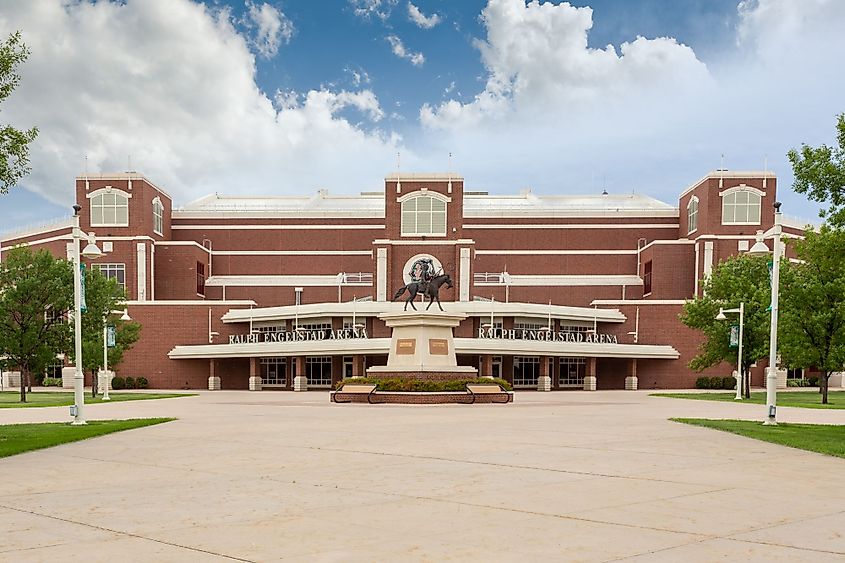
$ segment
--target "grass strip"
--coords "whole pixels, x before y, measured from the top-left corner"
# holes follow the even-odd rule
[[[815,392],[789,391],[777,391],[777,406],[807,408],[832,409],[845,409],[845,391],[829,391],[829,404],[821,404],[821,395]],[[758,404],[766,404],[766,395],[765,391],[751,393],[751,398],[736,402],[734,392],[720,393],[653,393],[649,396],[676,398],[695,400],[702,400]]]
[[[146,419],[108,420],[89,421],[86,425],[73,426],[69,423],[35,423],[0,425],[0,458],[14,455],[29,451],[41,449],[131,429],[158,424],[175,420],[174,418],[150,418]]]
[[[27,403],[20,403],[20,391],[5,391],[0,393],[0,408],[21,408],[67,406],[74,404],[74,396],[72,392],[35,392],[27,393]],[[85,404],[94,404],[127,401],[159,399],[192,396],[197,394],[185,393],[121,393],[110,392],[111,401],[102,401],[100,394],[97,398],[92,398],[88,392],[85,397]]]
[[[671,418],[672,421],[715,429],[785,446],[819,453],[836,457],[845,458],[845,425],[827,425],[788,423],[779,423],[774,426],[767,426],[755,421],[702,419],[690,418]]]

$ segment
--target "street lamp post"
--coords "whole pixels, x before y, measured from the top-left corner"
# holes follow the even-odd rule
[[[739,333],[738,348],[737,379],[735,400],[742,400],[742,396],[741,392],[743,385],[743,374],[742,363],[744,320],[744,302],[740,302],[739,308],[729,309],[720,308],[719,313],[715,316],[716,320],[726,320],[726,317],[724,313],[739,313]]]
[[[109,391],[110,385],[110,380],[108,366],[108,314],[104,320],[103,339],[103,376],[102,380],[103,392],[102,401],[110,401]],[[129,321],[132,319],[128,314],[128,310],[124,309],[123,311],[111,311],[111,314],[123,313],[119,320],[124,321]]]
[[[772,237],[774,241],[772,255],[771,300],[771,317],[769,357],[766,380],[766,393],[767,409],[765,425],[776,425],[776,404],[777,370],[776,362],[777,358],[777,331],[779,300],[779,280],[781,253],[781,237],[782,231],[781,222],[782,214],[780,210],[781,203],[776,201],[773,205],[774,209],[774,225],[767,233],[757,232],[757,241],[747,253],[752,256],[759,256],[768,255],[770,251],[763,241],[764,238]]]
[[[83,414],[84,398],[84,377],[82,363],[82,288],[81,265],[81,257],[92,259],[101,256],[102,252],[80,228],[79,212],[83,209],[78,205],[73,205],[74,213],[72,234],[73,248],[74,314],[75,371],[74,376],[74,403],[71,413],[73,417],[72,425],[82,425],[86,424]],[[83,237],[89,242],[80,253],[80,241]]]

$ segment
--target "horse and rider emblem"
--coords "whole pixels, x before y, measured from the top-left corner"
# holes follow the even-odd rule
[[[407,290],[409,295],[405,302],[405,311],[410,302],[412,309],[417,310],[413,302],[417,295],[421,294],[429,298],[429,303],[425,310],[430,308],[433,302],[436,301],[441,311],[443,311],[439,298],[439,290],[441,286],[445,284],[448,288],[453,288],[452,281],[449,275],[442,272],[436,272],[432,258],[423,258],[416,260],[412,265],[408,273],[411,279],[411,282],[399,289],[392,299],[394,301],[397,299]]]

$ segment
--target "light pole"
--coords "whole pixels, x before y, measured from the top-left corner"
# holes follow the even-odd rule
[[[109,393],[110,381],[108,366],[108,314],[104,320],[103,339],[104,343],[103,352],[103,378],[100,379],[103,387],[103,392],[102,401],[110,401]],[[110,314],[114,314],[123,313],[119,320],[124,321],[131,321],[132,319],[128,314],[128,310],[124,309],[123,311],[111,311]]]
[[[770,251],[763,241],[765,238],[772,237],[774,241],[774,247],[772,252],[771,309],[770,345],[766,381],[766,389],[767,411],[764,425],[776,425],[776,404],[777,370],[776,364],[777,354],[777,332],[779,297],[779,278],[781,254],[781,236],[782,232],[781,223],[782,214],[780,210],[781,203],[776,201],[773,205],[774,209],[774,226],[765,233],[758,231],[757,236],[757,241],[747,253],[752,256],[761,256],[768,255]]]
[[[84,379],[82,361],[82,293],[81,257],[92,259],[101,256],[102,252],[80,228],[79,212],[83,209],[78,205],[73,205],[74,214],[72,234],[73,248],[74,314],[75,371],[74,376],[74,404],[70,412],[73,417],[72,425],[82,425],[86,424],[83,414],[84,398]],[[80,253],[80,241],[84,237],[88,243]]]
[[[724,313],[739,313],[739,319],[740,321],[739,328],[738,353],[736,395],[734,400],[742,400],[742,396],[741,392],[743,385],[743,373],[742,362],[744,319],[744,302],[741,302],[739,308],[729,309],[725,309],[721,308],[715,319],[721,321],[727,318]]]

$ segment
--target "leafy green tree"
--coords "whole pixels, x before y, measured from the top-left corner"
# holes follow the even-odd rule
[[[18,130],[10,125],[5,125],[0,130],[0,194],[8,193],[9,189],[17,184],[21,178],[30,172],[29,161],[29,145],[37,136],[39,130],[35,127],[25,131]],[[4,42],[0,43],[0,102],[9,97],[17,86],[21,78],[17,71],[18,66],[25,61],[29,54],[28,50],[21,40],[21,34],[19,31],[10,35]]]
[[[125,293],[115,280],[105,277],[97,268],[87,268],[86,273],[86,312],[82,314],[83,356],[83,369],[92,374],[92,394],[96,396],[96,371],[103,365],[103,330],[106,322],[116,325],[116,346],[108,350],[109,367],[117,366],[122,359],[123,353],[137,341],[140,331],[140,324],[129,321],[114,320],[114,315],[109,318],[112,311],[124,309]]]
[[[55,360],[57,354],[67,349],[72,337],[71,325],[64,321],[73,304],[73,276],[71,263],[63,260],[56,260],[46,249],[34,253],[27,247],[18,247],[8,252],[0,264],[0,355],[6,356],[6,363],[20,368],[22,373],[21,390],[21,402],[26,402],[26,391],[31,373],[40,373]]]
[[[806,194],[811,200],[830,205],[821,215],[831,225],[837,227],[845,227],[845,114],[838,114],[837,119],[837,147],[830,147],[823,144],[816,149],[803,143],[800,150],[792,149],[787,153],[793,168],[794,180],[793,188],[797,193]]]
[[[816,367],[821,371],[820,388],[823,404],[828,404],[828,383],[831,372],[845,369],[845,231],[824,225],[818,233],[808,229],[804,240],[791,241],[801,262],[792,264],[782,271],[781,315],[779,325],[779,349],[787,365],[795,367]]]
[[[747,374],[751,364],[768,355],[770,317],[769,308],[771,296],[767,258],[744,255],[731,257],[715,266],[710,276],[704,283],[703,296],[687,302],[684,306],[680,318],[685,325],[703,332],[705,339],[699,347],[699,354],[691,360],[689,367],[698,372],[724,361],[737,366],[737,349],[729,346],[730,326],[739,320],[737,315],[729,321],[715,320],[720,308],[738,308],[742,301],[745,305],[742,366],[736,368]],[[750,384],[746,376],[745,396],[750,398]]]

